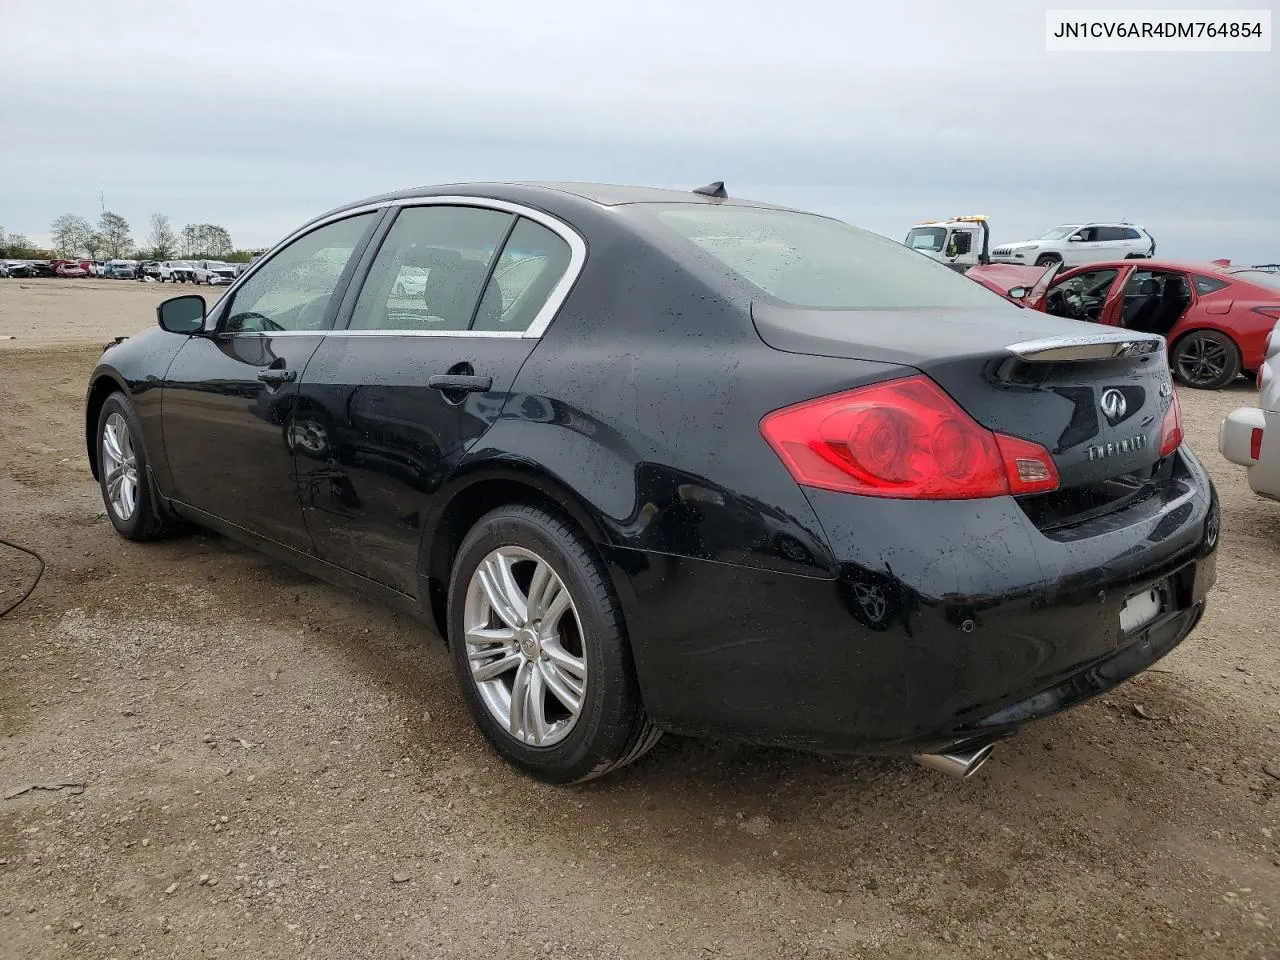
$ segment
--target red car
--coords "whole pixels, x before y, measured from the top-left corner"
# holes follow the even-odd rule
[[[1166,336],[1171,370],[1180,383],[1193,388],[1218,389],[1229,384],[1242,372],[1253,376],[1264,362],[1265,340],[1280,318],[1280,275],[1259,269],[1232,265],[1227,260],[1206,264],[1146,259],[1094,263],[1059,272],[1056,264],[1049,268],[994,264],[972,268],[965,274],[1018,304],[1062,317],[1091,321]]]
[[[84,277],[88,275],[88,271],[80,262],[72,261],[64,261],[58,263],[55,268],[55,275],[61,277]]]

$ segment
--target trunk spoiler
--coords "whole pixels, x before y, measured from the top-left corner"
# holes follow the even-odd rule
[[[1064,336],[1025,341],[1008,345],[1005,349],[1018,358],[1027,362],[1040,363],[1086,361],[1150,355],[1164,350],[1167,341],[1161,335],[1126,332],[1104,332],[1075,336]]]

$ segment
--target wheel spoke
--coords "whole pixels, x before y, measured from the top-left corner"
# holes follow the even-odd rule
[[[547,591],[559,586],[553,572],[547,563],[540,561],[536,563],[529,585],[527,615],[530,621],[535,621],[541,619],[546,606],[547,596]]]
[[[528,673],[529,678],[526,688],[526,703],[524,712],[526,720],[526,731],[534,745],[541,745],[549,731],[545,715],[545,696],[544,673],[536,667],[540,661],[530,661]]]
[[[541,647],[551,663],[574,679],[575,684],[580,686],[586,675],[586,665],[584,660],[569,653],[556,638],[542,641]]]
[[[116,464],[123,462],[123,454],[120,447],[120,443],[114,426],[109,421],[103,432],[103,444],[104,450],[113,463]]]
[[[513,648],[516,640],[516,631],[508,627],[477,627],[466,630],[466,640],[469,645],[500,645],[500,647],[491,646],[482,651],[472,651],[468,654],[473,659],[491,654],[498,648]]]
[[[525,661],[517,651],[486,651],[488,655],[499,654],[496,658],[485,663],[473,664],[472,672],[477,683],[482,683],[494,680],[513,669],[519,668]],[[474,652],[469,657],[473,660],[483,659]]]
[[[568,592],[557,578],[554,583],[556,592],[549,600],[543,611],[541,621],[544,634],[553,635],[561,618],[571,605],[571,599]]]
[[[518,739],[525,739],[525,733],[527,722],[525,714],[528,704],[528,696],[533,664],[527,660],[521,660],[514,679],[510,693],[509,732]]]
[[[539,661],[539,672],[546,686],[557,699],[575,716],[580,712],[582,691],[567,673],[561,671],[553,661],[549,660]]]
[[[477,573],[489,604],[494,611],[510,628],[517,629],[527,622],[527,604],[512,574],[512,562],[501,554],[497,554],[486,561]]]

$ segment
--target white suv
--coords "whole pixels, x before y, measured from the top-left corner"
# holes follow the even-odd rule
[[[1124,223],[1088,223],[1063,225],[1048,231],[1036,240],[999,245],[991,249],[991,262],[1048,266],[1054,263],[1060,263],[1067,268],[1089,263],[1125,259],[1149,258],[1154,256],[1156,243],[1145,227]]]
[[[1246,467],[1249,485],[1257,495],[1280,501],[1280,322],[1267,338],[1265,346],[1266,358],[1258,374],[1259,394],[1258,406],[1243,406],[1232,411],[1220,426],[1219,449],[1224,458],[1233,463]]]

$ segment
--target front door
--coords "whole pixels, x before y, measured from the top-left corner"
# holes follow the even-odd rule
[[[367,241],[377,214],[365,213],[322,226],[289,244],[263,263],[214,310],[211,333],[190,337],[170,366],[162,392],[162,425],[174,499],[260,535],[299,550],[312,551],[302,518],[288,432],[301,375],[331,324],[351,266]]]
[[[374,259],[361,289],[348,295],[340,327],[327,336],[303,375],[292,434],[306,522],[320,558],[413,596],[417,594],[419,549],[433,498],[454,467],[504,410],[519,369],[539,341],[527,335],[570,265],[570,246],[555,229],[514,212],[478,206],[428,205],[401,209]]]

